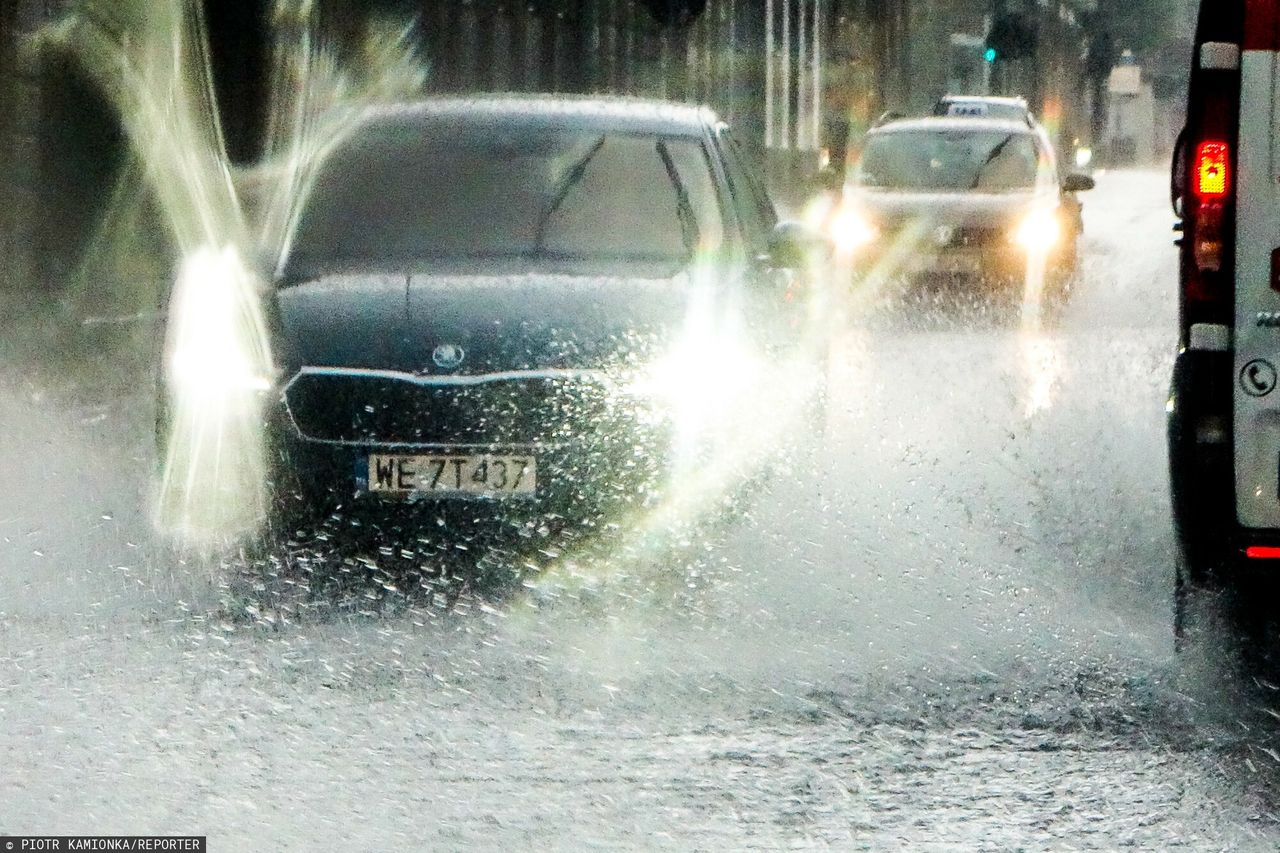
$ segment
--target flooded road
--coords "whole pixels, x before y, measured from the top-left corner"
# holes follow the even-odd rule
[[[832,352],[830,422],[814,459],[773,481],[722,531],[617,576],[605,558],[584,569],[587,579],[493,601],[466,594],[454,603],[389,590],[366,563],[370,604],[301,619],[228,612],[227,568],[216,560],[177,556],[153,541],[148,520],[150,389],[100,366],[81,383],[42,363],[38,340],[6,344],[0,383],[0,830],[6,833],[207,833],[211,850],[274,849],[588,849],[1276,849],[1280,732],[1264,691],[1240,689],[1205,666],[1179,663],[1171,643],[1173,555],[1164,458],[1163,407],[1176,338],[1176,269],[1163,174],[1107,173],[1086,200],[1082,271],[1060,325],[1043,332],[965,305],[888,298],[850,320]]]

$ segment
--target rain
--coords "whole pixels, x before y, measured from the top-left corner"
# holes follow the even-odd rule
[[[1216,150],[1215,73],[1249,97],[1263,3],[1249,4],[1243,36],[1200,16],[1199,3],[987,0],[548,0],[544,2],[4,0],[0,23],[0,835],[207,836],[208,849],[968,850],[1275,849],[1280,843],[1280,687],[1265,528],[1243,531],[1219,563],[1202,564],[1179,478],[1178,413],[1202,403],[1174,369],[1189,352],[1248,354],[1241,391],[1192,430],[1198,447],[1233,442],[1274,462],[1229,414],[1267,403],[1267,347],[1200,298],[1251,251],[1250,200],[1247,104],[1239,108],[1239,156]],[[1260,500],[1226,463],[1226,500]],[[1233,587],[1228,566],[1257,563],[1263,579]]]

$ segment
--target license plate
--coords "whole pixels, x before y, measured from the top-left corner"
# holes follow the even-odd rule
[[[389,494],[428,493],[438,495],[502,497],[535,495],[537,486],[537,464],[533,455],[405,455],[371,454],[368,460],[367,487],[369,492]]]

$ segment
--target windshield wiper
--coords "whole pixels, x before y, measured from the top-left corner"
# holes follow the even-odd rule
[[[659,140],[656,144],[656,149],[663,162],[676,193],[677,203],[677,214],[680,221],[682,238],[687,254],[692,257],[701,238],[700,229],[686,189],[679,175],[676,165],[664,140]]]
[[[584,179],[589,164],[605,145],[606,137],[602,135],[592,146],[566,173],[559,186],[551,204],[539,220],[535,240],[535,253],[542,253],[544,246],[546,229],[551,218],[563,204],[572,189]]]
[[[987,166],[989,166],[1003,151],[1008,144],[1015,138],[1016,134],[1008,134],[999,144],[995,146],[987,157],[979,167],[971,184],[970,189],[977,189]]]

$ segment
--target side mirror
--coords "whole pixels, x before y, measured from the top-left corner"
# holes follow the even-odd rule
[[[1062,188],[1064,192],[1071,193],[1085,192],[1094,189],[1096,185],[1095,180],[1090,176],[1074,173],[1067,175],[1063,181]]]
[[[769,238],[767,255],[766,259],[771,267],[783,269],[801,269],[829,254],[831,250],[830,245],[821,233],[800,222],[787,221],[776,224]]]

